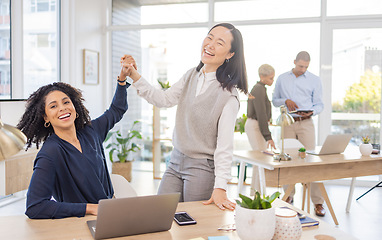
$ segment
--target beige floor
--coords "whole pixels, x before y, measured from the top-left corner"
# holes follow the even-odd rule
[[[327,184],[326,187],[334,209],[340,224],[338,228],[362,240],[373,240],[382,239],[382,229],[380,226],[382,222],[382,188],[375,189],[358,201],[354,199],[369,189],[365,187],[355,187],[354,196],[350,213],[346,213],[345,209],[349,188],[348,186],[331,185]],[[159,185],[159,180],[152,180],[152,172],[142,171],[133,171],[132,185],[139,195],[146,195],[155,194]],[[18,194],[20,195],[7,198],[0,201],[0,216],[17,215],[24,214],[25,208],[25,194]],[[295,206],[301,208],[301,187],[297,185],[296,189]],[[229,186],[228,192],[230,198],[236,198],[237,192],[237,186],[233,184]],[[321,219],[334,226],[333,220],[328,212],[326,216]],[[268,195],[279,189],[273,188],[267,188]],[[249,195],[249,186],[244,186],[244,192]]]

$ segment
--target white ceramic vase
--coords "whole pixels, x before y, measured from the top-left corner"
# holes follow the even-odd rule
[[[360,144],[359,148],[360,152],[363,156],[370,156],[370,153],[371,155],[373,149],[372,144],[368,143],[368,144],[361,143],[363,144]]]
[[[275,233],[273,237],[273,240],[299,240],[301,237],[302,233],[302,229],[301,224],[296,212],[290,209],[281,208],[277,208],[275,212],[276,216],[276,224]]]
[[[248,209],[237,205],[236,210],[235,220],[236,228],[237,233],[241,240],[271,240],[274,234],[275,230],[276,219],[275,214],[275,210],[273,207],[268,209]]]

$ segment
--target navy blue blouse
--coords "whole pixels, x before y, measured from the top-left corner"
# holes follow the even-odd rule
[[[86,203],[92,203],[97,204],[100,199],[112,198],[114,192],[107,169],[103,146],[103,142],[108,132],[117,122],[121,120],[128,107],[127,102],[127,94],[126,90],[129,85],[122,86],[118,84],[116,90],[113,100],[109,109],[102,115],[80,130],[77,130],[77,136],[81,144],[82,152],[66,141],[53,134],[49,136],[38,153],[34,162],[34,169],[27,195],[26,210],[26,214],[29,218],[36,219],[48,218],[83,217],[86,212]]]

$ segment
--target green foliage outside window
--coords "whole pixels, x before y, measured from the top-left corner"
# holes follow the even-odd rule
[[[366,113],[380,113],[381,91],[381,72],[375,73],[371,71],[366,71],[364,76],[361,76],[359,83],[354,83],[346,90],[346,94],[342,105],[338,103],[333,103],[333,112],[343,112]]]

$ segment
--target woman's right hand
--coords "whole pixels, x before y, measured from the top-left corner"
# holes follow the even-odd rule
[[[271,139],[272,140],[268,140],[267,143],[267,147],[269,148],[270,147],[272,149],[276,149],[274,141]]]

